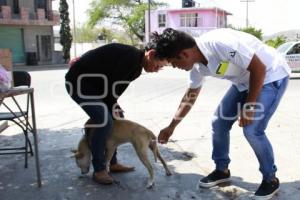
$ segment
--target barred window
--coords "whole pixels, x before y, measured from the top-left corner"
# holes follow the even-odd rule
[[[159,14],[158,17],[158,26],[161,27],[166,27],[166,14]]]
[[[184,14],[180,14],[180,26],[183,27],[196,27],[203,26],[203,18],[198,16],[198,13],[182,13]]]

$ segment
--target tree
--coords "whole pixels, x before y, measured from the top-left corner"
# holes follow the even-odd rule
[[[127,35],[122,32],[123,31],[111,29],[103,27],[101,28],[95,28],[97,27],[92,28],[86,24],[84,24],[76,28],[76,35],[75,42],[78,43],[84,43],[97,42],[99,38],[97,37],[100,35],[104,36],[106,41],[107,42],[111,42],[115,39],[116,40],[120,43],[126,44],[130,44],[131,42]]]
[[[98,38],[97,38],[99,34],[99,30],[98,30],[94,28],[89,27],[88,25],[84,24],[84,25],[77,27],[76,28],[76,36],[75,41],[76,43],[93,42],[97,41]]]
[[[108,21],[122,26],[126,31],[131,39],[133,44],[135,37],[142,41],[144,40],[145,32],[145,12],[148,8],[148,1],[136,0],[93,0],[90,5],[92,7],[88,10],[89,20],[89,24],[93,27],[99,22],[106,20],[110,20]],[[159,3],[152,1],[151,5],[153,9],[159,5],[165,5],[167,4]]]
[[[248,27],[246,28],[239,28],[238,30],[251,34],[260,40],[261,40],[263,39],[262,35],[263,36],[262,30],[261,29],[257,29],[254,27]]]
[[[233,29],[245,32],[253,35],[259,39],[262,40],[263,38],[263,34],[261,29],[255,29],[255,27],[241,28],[236,28],[231,25],[228,26],[228,27]],[[286,42],[286,37],[284,36],[277,36],[276,38],[268,40],[265,42],[266,44],[275,48],[276,48],[282,44]]]
[[[265,43],[268,45],[273,47],[276,48],[282,44],[286,42],[286,37],[281,35],[282,36],[277,36],[276,38],[267,40]]]
[[[238,28],[235,27],[230,24],[229,26],[228,24],[228,28],[229,28],[240,31],[248,33],[254,36],[260,40],[264,39],[263,38],[263,34],[261,29],[257,29],[254,27]]]
[[[59,9],[61,21],[60,32],[60,42],[63,48],[63,57],[66,63],[70,58],[70,51],[72,43],[72,36],[71,32],[69,14],[68,9],[69,7],[66,1],[67,0],[60,0],[60,4]]]

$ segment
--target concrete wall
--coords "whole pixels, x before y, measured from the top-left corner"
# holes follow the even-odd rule
[[[13,0],[7,0],[6,2],[8,7],[9,6],[10,6],[12,11],[13,9]]]
[[[53,31],[51,26],[26,26],[25,28],[24,26],[24,31],[25,55],[27,51],[28,52],[35,52],[40,55],[39,65],[40,64],[52,64],[54,60],[55,55],[54,54],[54,44]],[[44,61],[42,60],[43,58],[41,54],[42,52],[41,38],[40,36],[51,36],[51,50],[48,50],[52,52],[52,61]],[[39,36],[39,47],[39,51],[37,48],[37,36]]]
[[[51,9],[52,11],[52,0],[48,0],[47,4],[49,12]]]
[[[19,5],[20,9],[22,7],[28,8],[29,10],[29,15],[34,15],[35,13],[34,0],[21,0],[19,1]]]
[[[34,0],[19,0],[19,6],[20,8],[23,7],[29,8],[29,13],[33,13],[35,12],[34,9]],[[13,11],[13,0],[7,0],[7,5],[11,7]]]
[[[8,9],[10,15],[6,20],[1,20],[8,23],[0,23],[0,25],[9,26],[13,25],[22,29],[23,30],[24,52],[26,57],[26,52],[35,52],[41,56],[40,59],[43,59],[41,55],[41,37],[39,37],[39,51],[37,48],[37,36],[50,36],[51,40],[51,44],[52,60],[54,59],[54,46],[53,29],[52,25],[57,24],[52,18],[49,20],[45,19],[45,16],[42,18],[38,18],[37,13],[45,10],[41,9],[35,10],[35,0],[19,0],[19,4],[20,12],[19,18],[11,19],[11,12],[13,12],[13,0],[7,0],[7,6],[3,6]],[[49,13],[43,13],[43,15],[50,16],[52,16],[51,10],[52,8],[52,0],[47,0],[47,6]],[[50,64],[51,61],[45,61],[45,64]],[[46,54],[51,56],[51,54],[47,53]],[[29,18],[27,17],[29,12]],[[43,55],[45,55],[45,51],[44,53]],[[40,63],[43,64],[43,62]],[[58,21],[59,23],[59,18]]]
[[[36,15],[35,4],[35,0],[19,0],[19,5],[20,9],[22,7],[28,8],[29,10],[30,15]],[[52,10],[52,0],[47,0],[47,5],[48,11]],[[7,0],[7,5],[12,7],[10,8],[13,8],[13,0]]]
[[[52,27],[36,26],[28,26],[24,27],[24,38],[25,48],[25,52],[37,52],[36,41],[36,36],[39,35],[50,35],[53,39],[53,34]]]

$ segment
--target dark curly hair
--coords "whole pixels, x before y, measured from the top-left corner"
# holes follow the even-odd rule
[[[152,33],[150,42],[146,45],[145,50],[155,49],[156,53],[156,57],[160,59],[165,59],[174,58],[178,57],[179,53],[184,49],[195,47],[196,43],[193,37],[182,31],[175,30],[171,28],[168,28],[164,30],[162,34],[158,34],[157,32]]]

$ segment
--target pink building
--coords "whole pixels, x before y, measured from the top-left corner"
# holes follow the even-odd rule
[[[208,8],[196,7],[191,7],[189,8],[167,9],[163,9],[151,10],[150,15],[150,31],[149,28],[148,12],[145,13],[146,41],[149,41],[149,33],[156,31],[160,33],[166,28],[171,28],[184,31],[190,34],[194,37],[199,37],[203,33],[213,29],[227,27],[227,17],[230,13],[222,9],[215,7]]]

